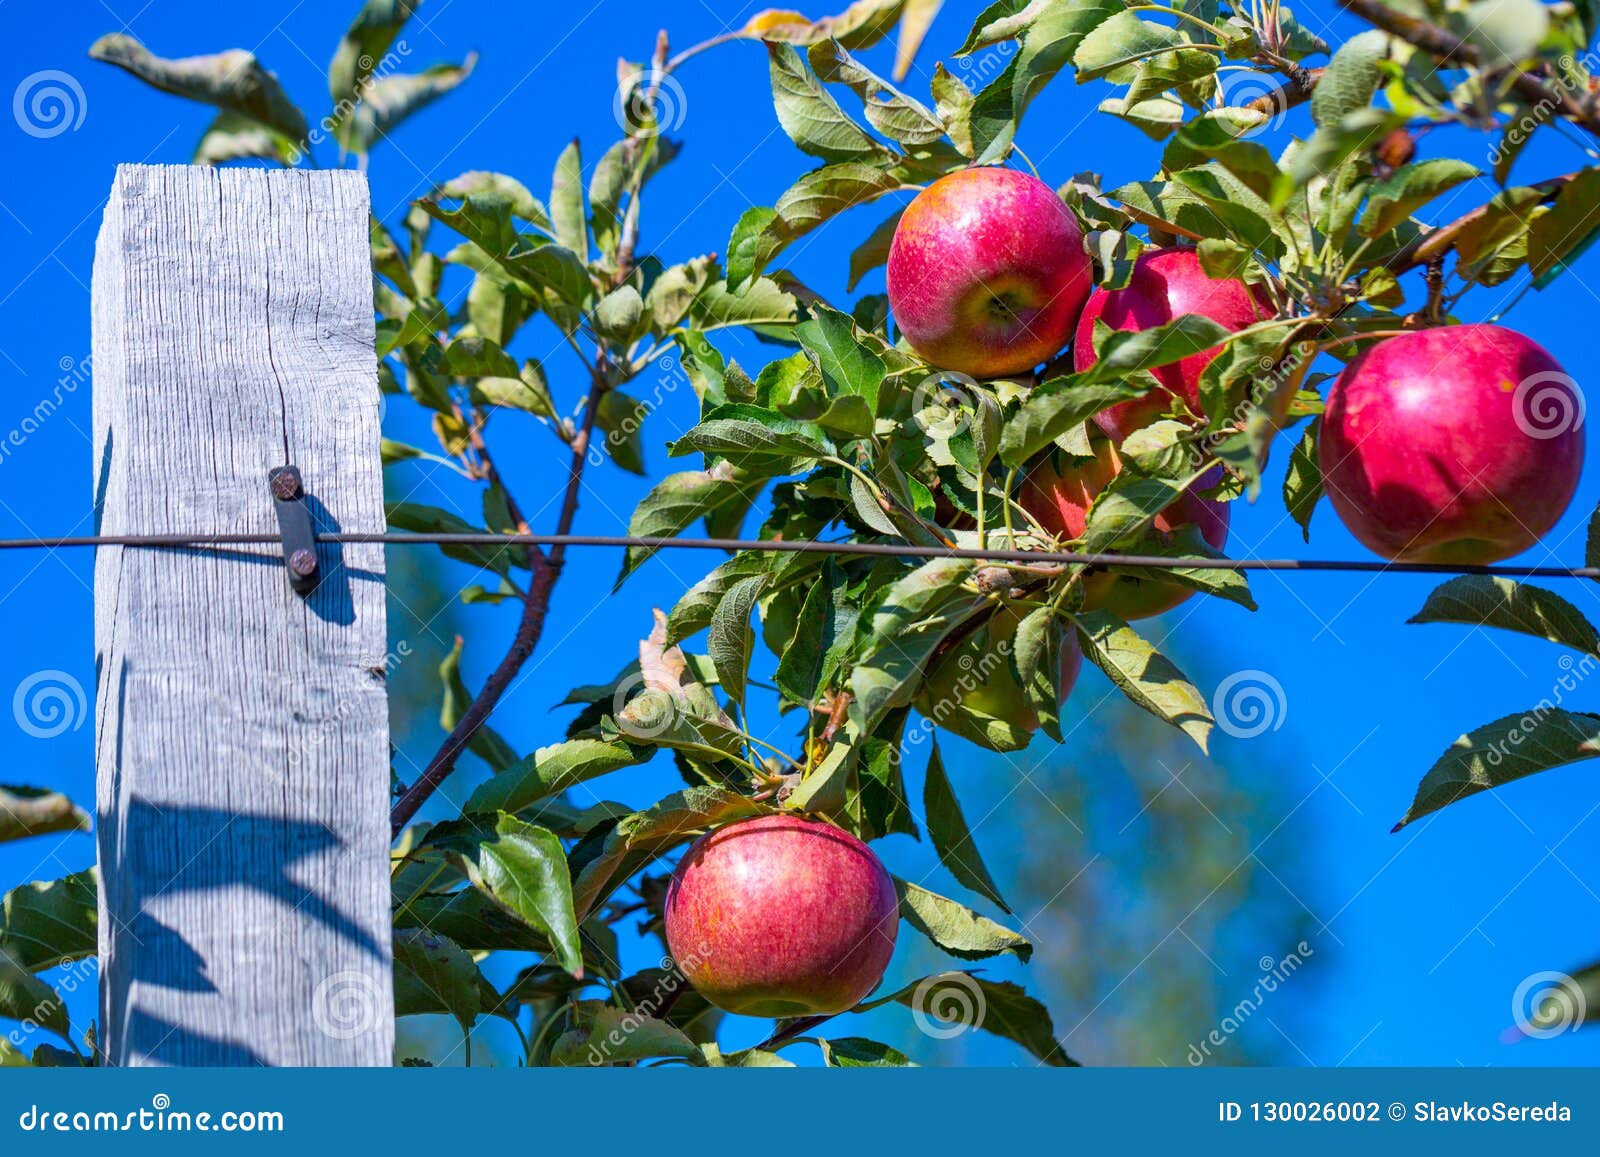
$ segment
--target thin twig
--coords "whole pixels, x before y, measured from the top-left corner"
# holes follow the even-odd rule
[[[492,713],[497,704],[538,645],[548,614],[551,594],[562,569],[581,490],[582,476],[600,402],[608,386],[603,371],[597,367],[591,376],[591,384],[581,426],[573,440],[567,485],[559,517],[557,534],[547,557],[537,550],[532,535],[519,535],[535,560],[534,571],[512,646],[463,713],[456,725],[415,782],[403,794],[391,811],[392,833],[397,836],[455,768],[457,760]]]

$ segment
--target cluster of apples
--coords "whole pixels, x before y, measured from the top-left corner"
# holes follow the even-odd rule
[[[1559,520],[1574,494],[1583,462],[1582,396],[1549,353],[1519,333],[1490,324],[1411,331],[1376,342],[1351,361],[1330,389],[1320,431],[1319,456],[1327,495],[1356,539],[1391,560],[1476,564],[1498,561],[1529,548]],[[891,245],[887,270],[890,309],[907,344],[935,367],[986,379],[1026,373],[1056,356],[1070,341],[1076,370],[1092,366],[1094,322],[1137,332],[1197,313],[1234,332],[1272,316],[1263,298],[1242,281],[1208,277],[1193,249],[1170,246],[1144,251],[1124,289],[1096,289],[1078,220],[1047,184],[1019,171],[980,167],[945,176],[920,193],[903,214]],[[688,980],[713,1004],[736,1013],[775,1017],[836,1013],[854,1005],[879,983],[893,951],[899,911],[893,881],[866,844],[829,824],[783,814],[748,820],[712,832],[692,845],[674,875],[664,911],[668,944]],[[1177,408],[1201,419],[1200,376],[1217,351],[1211,349],[1153,371],[1159,388],[1096,415],[1091,459],[1067,459],[1049,452],[1027,472],[1018,500],[1043,527],[1065,540],[1082,535],[1091,503],[1123,468],[1118,448],[1131,433]],[[960,645],[974,653],[931,674],[922,702],[959,701],[964,710],[1032,731],[1038,720],[1008,664],[994,665],[982,680],[951,681],[1009,643],[1021,616],[1004,606]],[[1085,605],[1135,620],[1170,610],[1193,592],[1145,577],[1100,572],[1085,581]],[[1228,541],[1228,506],[1190,491],[1153,520],[1158,533],[1193,525],[1219,551]],[[1069,693],[1082,661],[1075,644],[1062,656],[1061,695]]]
[[[1329,393],[1318,446],[1325,487],[1337,514],[1358,540],[1390,560],[1477,564],[1498,561],[1531,547],[1558,521],[1574,494],[1583,462],[1582,395],[1554,358],[1530,339],[1503,327],[1479,324],[1416,330],[1368,346],[1341,374]],[[909,346],[933,365],[984,379],[1024,373],[1056,355],[1072,337],[1073,367],[1081,372],[1094,363],[1092,335],[1096,320],[1118,330],[1147,330],[1192,312],[1235,332],[1272,316],[1263,298],[1240,280],[1209,278],[1192,248],[1168,247],[1144,251],[1124,289],[1090,291],[1093,270],[1074,214],[1043,181],[1018,171],[986,167],[951,174],[928,187],[907,208],[892,242],[887,271],[890,308]],[[1028,476],[1020,501],[1045,527],[1067,539],[1082,534],[1088,506],[1121,467],[1114,449],[1134,430],[1169,412],[1176,398],[1192,416],[1203,417],[1199,378],[1217,351],[1209,349],[1155,370],[1158,389],[1095,416],[1103,439],[1092,463],[1063,472],[1043,461]],[[1170,609],[1189,592],[1124,587],[1091,588],[1090,601],[1132,620]],[[1227,541],[1227,506],[1186,497],[1155,522],[1159,531],[1193,523],[1218,550]]]

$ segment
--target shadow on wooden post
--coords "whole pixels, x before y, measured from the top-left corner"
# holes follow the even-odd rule
[[[304,599],[291,591],[283,563],[254,551],[102,548],[96,562],[98,825],[101,874],[101,1041],[107,1063],[121,1065],[390,1065],[394,1038],[390,926],[385,596],[382,546],[319,547],[320,586]],[[291,462],[302,472],[317,528],[381,533],[384,522],[365,177],[355,173],[128,166],[119,168],[97,245],[93,284],[97,519],[104,533],[277,532],[267,472]]]

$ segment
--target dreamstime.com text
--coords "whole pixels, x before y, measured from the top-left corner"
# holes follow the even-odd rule
[[[127,1111],[58,1109],[50,1106],[31,1105],[18,1116],[18,1128],[25,1133],[281,1133],[285,1131],[284,1114],[278,1110],[226,1110],[219,1112],[173,1110],[169,1095],[156,1094],[149,1106]]]

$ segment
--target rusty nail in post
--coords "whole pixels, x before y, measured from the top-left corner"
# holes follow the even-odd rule
[[[274,496],[281,501],[291,501],[301,496],[301,483],[297,472],[290,470],[283,470],[274,474],[271,480],[271,485]]]
[[[290,569],[299,577],[308,577],[317,569],[317,560],[314,552],[308,549],[300,549],[293,552],[289,560]]]

